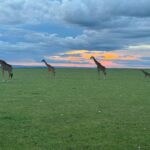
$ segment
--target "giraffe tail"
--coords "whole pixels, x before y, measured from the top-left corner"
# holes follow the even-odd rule
[[[13,73],[12,74],[11,72],[10,77],[13,78]]]

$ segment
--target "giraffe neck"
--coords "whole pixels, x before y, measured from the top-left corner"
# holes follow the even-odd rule
[[[45,60],[44,62],[47,67],[48,65],[48,64]]]
[[[150,75],[150,73],[143,70],[143,73],[146,75]]]
[[[96,65],[97,65],[101,64],[93,57],[93,59]]]

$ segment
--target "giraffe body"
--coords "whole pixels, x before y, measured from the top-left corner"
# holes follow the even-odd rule
[[[11,65],[7,63],[3,60],[0,60],[0,64],[2,69],[2,75],[4,80],[4,71],[7,71],[9,75],[9,78],[12,78],[13,76],[13,72],[12,74],[13,69]]]
[[[146,77],[150,77],[150,73],[145,71],[146,70],[141,70],[144,74],[146,79]]]
[[[102,71],[105,77],[106,75],[106,67],[104,66],[99,62],[94,58],[96,57],[91,56],[90,59],[94,59],[93,60],[95,63],[96,64],[98,73],[100,73],[100,71]]]
[[[46,62],[47,61],[43,59],[41,62],[44,62],[47,67],[49,72],[52,72],[55,77],[55,68]]]

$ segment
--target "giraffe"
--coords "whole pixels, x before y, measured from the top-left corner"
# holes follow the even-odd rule
[[[45,59],[42,59],[41,62],[44,62],[47,67],[49,72],[52,72],[55,77],[55,72],[56,74],[55,69],[55,68],[49,64],[47,63]]]
[[[150,73],[145,71],[146,70],[141,70],[144,74],[146,79],[146,77],[150,77]]]
[[[9,78],[12,78],[13,76],[12,70],[13,70],[12,66],[11,65],[6,63],[4,60],[0,60],[0,64],[2,69],[2,77],[4,81],[4,72],[7,71],[9,75]]]
[[[90,59],[94,59],[93,60],[97,66],[97,70],[99,75],[100,71],[102,71],[104,75],[104,80],[106,76],[106,67],[101,64],[101,63],[96,60],[94,56],[91,56]]]

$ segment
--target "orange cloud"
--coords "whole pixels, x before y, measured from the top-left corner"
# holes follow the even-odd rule
[[[67,60],[77,62],[82,62],[81,58],[79,57],[75,57],[69,56],[67,59]]]
[[[63,54],[73,55],[78,54],[82,54],[88,52],[88,50],[72,50],[74,51],[69,51]]]
[[[137,60],[139,58],[136,56],[126,56],[122,57],[122,60]]]
[[[66,57],[62,56],[53,56],[51,57],[47,56],[49,57],[45,56],[45,58],[52,60],[62,61],[66,61],[79,62],[81,61],[81,58],[76,56],[64,56]]]
[[[119,55],[114,53],[106,53],[104,54],[103,55],[104,59],[112,59],[110,60],[115,59],[119,59]]]
[[[113,67],[111,68],[118,68],[122,67],[122,65],[115,63],[111,61],[101,61],[102,64],[107,67],[109,68]]]
[[[117,60],[121,60],[125,61],[132,60],[137,60],[140,58],[137,55],[133,56],[126,55],[126,53],[123,53],[125,51],[122,51],[122,53],[119,52],[121,51],[113,51],[109,52],[105,51],[98,51],[80,50],[71,50],[73,51],[68,51],[64,53],[61,53],[55,56],[47,57],[49,56],[44,57],[50,60],[63,61],[69,62],[68,66],[70,63],[74,63],[73,64],[77,63],[76,65],[79,66],[92,66],[94,67],[95,65],[91,59],[90,61],[90,57],[93,56],[99,61],[107,67],[122,67],[122,66],[114,62]],[[77,64],[80,63],[82,63],[83,64]],[[67,65],[67,63],[64,64]]]
[[[90,59],[91,56],[98,57],[102,56],[103,55],[99,52],[93,52],[91,53],[85,53],[81,54],[81,57],[84,59]]]
[[[120,55],[114,52],[115,53],[107,53],[103,54],[103,59],[106,60],[136,60],[139,58],[136,56],[128,56]]]

